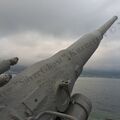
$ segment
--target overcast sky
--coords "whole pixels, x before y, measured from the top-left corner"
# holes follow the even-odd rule
[[[58,51],[67,47],[77,40],[82,34],[89,32],[94,30],[103,24],[114,15],[120,16],[120,0],[18,0],[0,0],[0,46],[1,60],[6,58],[10,58],[16,56],[20,58],[19,64],[30,65],[35,62],[49,57]],[[98,49],[86,65],[86,69],[120,70],[120,20],[118,20],[105,35],[103,40]]]

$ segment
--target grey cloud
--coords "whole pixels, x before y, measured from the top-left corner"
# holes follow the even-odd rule
[[[51,56],[62,49],[64,49],[69,46],[72,42],[74,40],[69,39],[69,42],[67,39],[69,38],[63,38],[55,37],[48,35],[44,35],[40,34],[33,32],[35,33],[29,32],[25,33],[23,33],[9,36],[1,38],[0,41],[0,58],[2,59],[6,59],[17,56],[18,57],[20,58],[19,64],[24,65],[30,65],[36,62],[49,57]]]
[[[110,0],[100,0],[102,1],[97,0],[93,0],[89,1],[85,0],[57,0],[22,0],[18,1],[14,0],[6,1],[8,0],[0,0],[0,29],[1,35],[13,33],[17,31],[17,32],[29,30],[36,30],[47,34],[60,35],[68,34],[69,35],[79,35],[85,32],[90,31],[94,28],[98,27],[105,19],[104,18],[108,19],[113,15],[111,14],[110,16],[106,10],[108,8],[109,10],[109,6],[114,3],[114,4],[118,2],[114,2]],[[113,8],[114,10],[114,5]]]
[[[103,40],[100,46],[92,57],[88,62],[85,67],[88,69],[99,70],[97,69],[102,70],[116,71],[120,71],[120,51],[119,53],[120,49],[120,41],[118,40],[110,40],[105,38],[104,41]]]

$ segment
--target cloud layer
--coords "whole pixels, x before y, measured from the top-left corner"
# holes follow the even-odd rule
[[[23,33],[17,34],[1,38],[0,41],[1,42],[0,44],[1,58],[6,58],[4,59],[10,58],[16,56],[20,58],[20,60],[19,64],[28,65],[33,64],[33,63],[38,61],[49,57],[57,52],[62,49],[64,49],[68,46],[73,42],[70,38],[69,40],[66,38],[58,38],[53,36],[43,35],[39,33],[35,32],[25,32]]]

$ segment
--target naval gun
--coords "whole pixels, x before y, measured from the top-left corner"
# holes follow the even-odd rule
[[[66,49],[62,50],[51,57],[49,58],[36,63],[26,69],[20,73],[15,77],[7,84],[4,87],[0,88],[0,119],[5,120],[87,120],[91,110],[92,106],[92,105],[89,99],[85,96],[79,93],[73,94],[74,95],[71,94],[73,89],[73,87],[77,79],[81,73],[85,64],[89,59],[98,47],[103,37],[103,36],[106,32],[117,19],[117,16],[115,16],[112,18],[101,27],[95,30],[94,32],[88,33],[84,35],[76,42],[70,46]]]

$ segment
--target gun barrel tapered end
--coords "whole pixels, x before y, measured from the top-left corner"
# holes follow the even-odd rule
[[[118,18],[117,16],[114,16],[109,20],[102,26],[97,30],[100,32],[102,32],[100,33],[104,35],[111,26]]]

